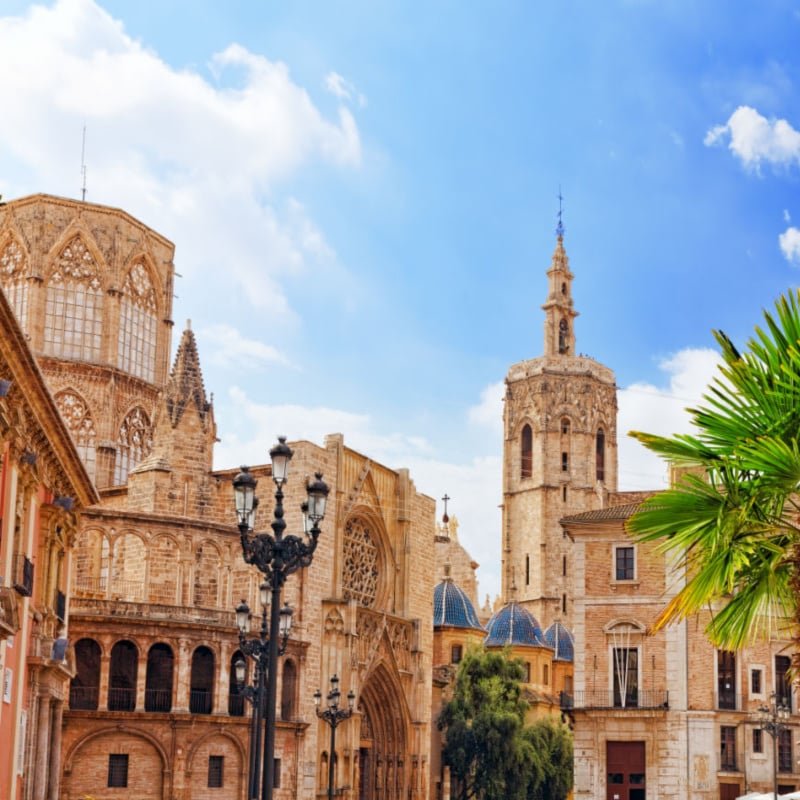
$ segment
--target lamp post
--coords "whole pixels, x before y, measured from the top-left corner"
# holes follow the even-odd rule
[[[780,698],[773,692],[770,698],[770,706],[763,705],[758,708],[758,721],[759,727],[770,735],[773,741],[773,785],[774,799],[777,800],[778,794],[778,755],[780,734],[789,727],[790,710],[782,698]]]
[[[331,688],[327,696],[327,705],[324,709],[320,707],[322,695],[318,688],[314,695],[317,716],[325,721],[330,727],[331,731],[328,774],[328,799],[333,800],[335,792],[334,786],[336,753],[335,748],[335,735],[337,726],[343,721],[351,717],[354,709],[355,694],[352,689],[347,693],[348,708],[339,708],[340,694],[338,676],[334,674],[330,680]]]
[[[263,574],[267,594],[271,593],[268,632],[264,641],[266,652],[265,670],[261,679],[265,685],[262,691],[265,699],[264,715],[266,726],[264,738],[262,796],[263,800],[272,800],[274,784],[274,758],[276,703],[276,673],[279,649],[281,610],[281,590],[288,576],[311,563],[320,532],[319,525],[323,518],[329,489],[318,471],[314,480],[307,483],[307,501],[302,504],[304,533],[302,537],[291,534],[283,535],[287,526],[284,518],[283,487],[286,482],[292,453],[284,437],[279,437],[279,441],[270,451],[273,481],[276,487],[273,520],[271,524],[272,534],[254,532],[257,503],[255,492],[257,481],[245,466],[233,480],[234,496],[244,561],[257,567]]]
[[[261,770],[261,741],[264,720],[266,683],[268,672],[269,640],[267,623],[270,600],[269,585],[264,581],[260,587],[259,596],[261,607],[261,625],[257,636],[248,638],[251,626],[251,611],[244,598],[236,610],[236,620],[239,631],[239,643],[241,652],[255,662],[253,685],[246,685],[247,665],[244,659],[237,659],[234,665],[235,675],[239,693],[254,706],[251,727],[251,743],[249,763],[248,790],[248,800],[258,800]],[[291,629],[292,609],[286,604],[280,611],[280,642],[278,651],[281,656],[285,651]]]

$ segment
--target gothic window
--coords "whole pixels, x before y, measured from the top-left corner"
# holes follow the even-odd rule
[[[561,431],[562,435],[570,435],[571,426],[570,419],[566,417],[561,419]]]
[[[145,711],[152,712],[171,712],[172,702],[173,674],[174,657],[172,650],[167,644],[157,643],[152,646],[148,653],[146,671],[145,706]]]
[[[122,291],[118,340],[118,368],[150,382],[154,380],[156,342],[156,326],[157,312],[154,288],[147,269],[142,262],[136,262],[128,272]]]
[[[569,341],[568,343],[569,329],[566,319],[562,319],[559,324],[559,354],[568,354],[569,350]]]
[[[103,316],[103,293],[97,265],[82,240],[76,236],[62,251],[49,278],[46,295],[44,335],[44,351],[51,355],[95,361],[100,360]]]
[[[601,428],[597,430],[596,439],[596,480],[602,482],[605,478],[605,437],[603,429]]]
[[[96,477],[96,434],[94,422],[89,408],[79,395],[69,390],[58,393],[54,399],[74,441],[78,453],[86,468],[90,478],[94,481]]]
[[[530,425],[526,424],[522,429],[521,436],[521,478],[528,478],[532,476],[532,430]]]
[[[115,485],[121,485],[125,483],[129,472],[149,454],[152,448],[152,432],[149,418],[142,408],[137,407],[130,411],[120,427],[117,445],[114,481]]]
[[[346,600],[354,599],[367,608],[375,604],[377,593],[378,563],[378,549],[369,526],[361,519],[355,518],[348,521],[345,527],[344,538],[343,595]]]
[[[287,659],[284,663],[281,689],[280,712],[280,718],[285,721],[291,721],[295,715],[295,700],[297,684],[297,669],[295,663],[292,659]]]
[[[10,239],[0,255],[0,282],[8,300],[23,330],[27,323],[28,296],[27,263],[24,252],[16,240]]]

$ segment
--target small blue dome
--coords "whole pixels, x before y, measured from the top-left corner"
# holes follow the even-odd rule
[[[434,592],[434,627],[445,626],[483,630],[472,603],[466,593],[450,579],[445,579],[436,586]]]
[[[546,646],[539,623],[529,611],[517,603],[513,601],[492,616],[487,626],[487,636],[484,642],[487,647],[508,645],[515,646]]]
[[[544,633],[544,639],[548,646],[554,650],[554,659],[564,661],[574,661],[574,638],[570,631],[560,622],[555,622],[548,627]]]

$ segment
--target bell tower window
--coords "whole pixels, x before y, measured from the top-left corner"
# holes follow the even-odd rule
[[[521,439],[521,465],[520,478],[530,478],[532,475],[532,428],[527,424],[522,428]]]
[[[568,354],[569,350],[569,344],[568,340],[569,334],[569,327],[566,320],[562,319],[559,324],[559,344],[558,348],[559,354]]]
[[[596,439],[596,480],[602,482],[605,480],[605,437],[603,429],[601,428],[597,430]]]

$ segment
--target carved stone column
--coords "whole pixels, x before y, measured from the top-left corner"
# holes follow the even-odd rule
[[[32,800],[47,800],[48,775],[51,755],[50,750],[51,704],[52,699],[49,693],[38,696],[39,703],[36,726],[35,740],[36,744],[34,762],[34,787]]]
[[[52,711],[51,718],[52,722],[50,751],[49,788],[47,800],[59,800],[61,769],[61,749],[63,706],[63,702],[55,699],[52,704]]]

